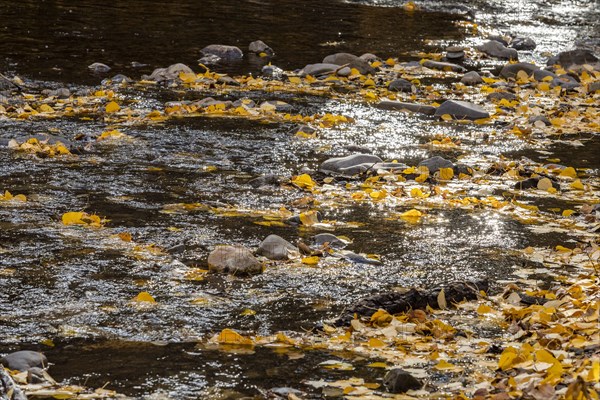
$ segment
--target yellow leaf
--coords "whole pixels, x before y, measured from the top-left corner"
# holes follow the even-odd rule
[[[498,367],[503,371],[511,368],[516,362],[518,356],[516,348],[511,347],[507,347],[502,353],[498,362]]]
[[[246,309],[239,314],[243,316],[248,316],[255,315],[256,313],[256,311],[250,309]]]
[[[567,167],[558,175],[562,177],[567,177],[575,179],[577,178],[577,174],[576,170],[572,167]]]
[[[132,240],[132,235],[128,232],[122,232],[118,234],[118,237],[123,241],[127,242],[131,242]]]
[[[445,121],[449,121],[453,120],[453,117],[449,114],[443,114],[441,117],[441,119]]]
[[[295,185],[303,189],[307,189],[309,190],[315,187],[317,185],[316,184],[308,174],[301,174],[303,175],[296,176],[292,178],[291,182]]]
[[[572,215],[575,211],[570,209],[565,209],[564,211],[563,209],[562,216],[564,217],[568,217]]]
[[[369,347],[376,348],[384,347],[387,345],[383,341],[377,338],[370,338],[368,343]]]
[[[386,311],[382,309],[380,309],[377,311],[371,316],[370,321],[375,324],[380,325],[388,323],[392,320],[392,316]]]
[[[413,209],[410,210],[405,212],[401,214],[401,217],[406,218],[418,218],[422,216],[422,214],[419,210]]]
[[[544,82],[537,84],[537,89],[543,91],[549,91],[550,89],[550,85],[548,83]]]
[[[235,331],[227,328],[222,330],[217,339],[218,343],[223,344],[247,345],[254,345],[252,340],[241,335]]]
[[[301,78],[297,77],[288,77],[288,79],[291,83],[296,84],[300,84],[301,82]]]
[[[556,251],[559,252],[570,253],[572,250],[563,246],[559,245],[558,244],[555,248]]]
[[[319,261],[319,257],[317,256],[312,256],[308,257],[302,258],[302,263],[308,265],[317,265]]]
[[[355,68],[351,68],[351,75],[361,75],[359,70]]]
[[[312,210],[304,213],[300,213],[299,218],[302,224],[303,225],[307,226],[311,226],[319,222],[318,218],[318,214],[317,211]]]
[[[375,86],[375,81],[374,83],[373,79],[369,78],[370,79],[365,80],[363,84],[365,86]]]
[[[388,58],[385,63],[389,66],[394,66],[395,64],[395,60],[392,58]]]
[[[443,310],[447,308],[447,304],[445,296],[445,292],[443,288],[442,288],[439,293],[437,297],[437,299],[438,307]]]
[[[41,112],[48,113],[53,113],[54,111],[54,109],[50,106],[46,104],[42,104],[39,108],[40,113]]]
[[[107,113],[111,113],[116,112],[120,110],[120,107],[116,102],[112,101],[106,105],[105,109]]]
[[[426,181],[429,176],[429,173],[425,174],[422,174],[415,178],[415,181],[419,183],[424,183],[422,182]]]
[[[580,190],[584,190],[584,186],[581,181],[582,180],[578,179],[577,180],[572,183],[571,183],[570,187],[573,189]]]
[[[529,79],[529,75],[523,70],[519,70],[516,76],[518,83],[524,83],[528,82]]]
[[[440,360],[438,364],[433,368],[435,368],[439,370],[443,370],[454,369],[455,367],[455,365],[448,362],[444,360]]]
[[[27,200],[26,196],[22,194],[18,194],[14,196],[13,197],[14,200],[18,200],[24,202],[28,201]]]
[[[382,62],[378,61],[373,61],[375,62],[371,63],[371,67],[376,68],[380,67],[382,64]]]
[[[68,212],[62,215],[62,222],[64,225],[83,224],[84,226],[85,222],[81,219],[85,216],[85,212]]]
[[[367,366],[367,367],[376,368],[387,368],[387,364],[384,362],[375,362],[368,365]]]
[[[132,299],[132,301],[137,302],[143,302],[156,303],[156,301],[150,293],[143,291],[144,292],[140,292],[137,296]]]
[[[490,313],[492,312],[492,308],[484,304],[481,304],[477,309],[477,313],[481,315],[484,314]]]
[[[454,174],[453,168],[440,168],[439,173],[439,179],[442,180],[450,180],[453,178]]]

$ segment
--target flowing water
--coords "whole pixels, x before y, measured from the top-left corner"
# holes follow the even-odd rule
[[[501,154],[541,159],[542,154],[516,140],[488,146],[467,127],[450,127],[429,119],[401,113],[382,113],[365,104],[339,102],[321,97],[251,93],[254,100],[277,99],[287,101],[302,113],[332,112],[356,118],[354,126],[331,130],[313,142],[294,140],[291,125],[259,123],[242,119],[183,118],[155,126],[124,128],[133,141],[124,144],[97,146],[74,161],[20,157],[4,148],[0,150],[0,189],[28,195],[30,201],[17,208],[0,208],[0,350],[7,351],[26,348],[43,350],[54,365],[49,372],[57,379],[98,387],[109,381],[108,387],[135,397],[156,393],[169,393],[175,398],[208,396],[215,386],[250,396],[275,386],[300,386],[303,378],[352,376],[341,372],[317,370],[316,365],[330,356],[315,350],[298,359],[263,348],[250,355],[224,353],[195,345],[199,341],[226,327],[262,335],[282,330],[301,331],[337,314],[356,299],[394,287],[435,284],[462,278],[489,277],[493,282],[508,278],[520,261],[505,250],[535,245],[555,245],[560,239],[548,234],[534,234],[516,221],[489,211],[436,210],[431,222],[414,226],[387,219],[387,211],[375,206],[322,209],[328,219],[362,222],[362,226],[337,229],[334,233],[352,238],[352,251],[381,254],[383,266],[347,265],[324,269],[277,266],[254,278],[234,279],[210,275],[199,283],[180,279],[184,266],[205,267],[208,253],[216,244],[235,243],[253,247],[272,232],[292,241],[310,238],[316,231],[291,227],[268,227],[255,224],[255,219],[201,212],[164,213],[165,206],[172,203],[217,202],[259,209],[278,209],[302,195],[284,188],[254,189],[245,182],[267,172],[289,177],[305,167],[314,168],[327,157],[346,154],[345,145],[365,146],[384,159],[397,159],[409,164],[434,155],[455,156],[459,154],[433,152],[422,144],[434,136],[451,134],[470,144],[473,153]],[[201,47],[216,42],[246,47],[251,40],[262,39],[277,51],[273,63],[285,69],[296,69],[334,52],[370,53],[412,61],[411,52],[480,41],[455,22],[473,18],[464,8],[441,2],[423,2],[421,11],[407,12],[394,1],[241,1],[107,2],[25,1],[0,3],[0,71],[9,76],[19,75],[27,84],[43,88],[66,86],[77,92],[99,84],[102,79],[120,72],[136,79],[156,68],[182,61],[195,69]],[[481,27],[534,36],[541,46],[526,57],[542,62],[544,53],[569,49],[577,39],[597,47],[599,14],[592,1],[466,2]],[[0,120],[0,141],[46,132],[68,139],[106,129],[103,121],[74,119],[27,121]],[[104,231],[76,230],[59,224],[62,213],[80,209],[109,218],[109,233],[130,232],[136,242],[172,249],[165,254],[131,255]],[[600,144],[597,137],[585,147],[559,152],[564,164],[599,169]],[[151,107],[179,97],[169,91],[149,90],[137,99]],[[259,73],[261,64],[249,59],[217,70],[235,74]],[[149,310],[132,307],[129,300],[142,290],[152,292],[159,304]],[[104,62],[113,68],[109,75],[93,75],[86,67],[93,62]],[[369,377],[372,371],[360,368],[351,374]],[[256,310],[256,315],[240,316],[244,309]],[[53,349],[38,343],[53,338]]]

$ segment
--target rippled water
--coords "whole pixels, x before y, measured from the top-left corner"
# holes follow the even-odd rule
[[[234,279],[212,276],[201,282],[182,281],[180,271],[184,265],[206,266],[206,257],[215,244],[236,243],[254,247],[271,232],[293,241],[300,237],[307,240],[317,231],[291,227],[277,228],[255,225],[252,218],[226,217],[200,211],[182,214],[162,212],[166,204],[215,201],[262,209],[277,209],[302,195],[285,189],[253,189],[246,183],[249,178],[270,172],[289,177],[304,167],[314,168],[327,157],[346,154],[345,145],[364,145],[383,158],[397,159],[410,164],[432,155],[459,156],[460,152],[435,152],[423,144],[438,134],[457,136],[475,153],[524,155],[539,161],[540,154],[516,141],[490,145],[479,139],[486,129],[443,125],[429,118],[399,113],[382,113],[365,104],[349,104],[317,97],[250,94],[257,100],[275,98],[291,102],[296,110],[308,113],[329,111],[350,116],[358,121],[352,127],[332,129],[310,143],[294,139],[287,124],[265,124],[237,119],[198,118],[173,121],[160,126],[123,128],[133,142],[100,146],[74,161],[34,160],[0,149],[0,188],[26,194],[31,201],[21,208],[0,208],[0,340],[3,349],[42,348],[56,365],[50,371],[58,379],[73,377],[71,382],[100,386],[110,380],[110,387],[135,396],[158,391],[193,398],[215,386],[250,394],[274,386],[296,385],[306,376],[326,377],[325,372],[309,370],[328,355],[314,351],[301,360],[290,360],[261,348],[252,356],[225,354],[194,347],[197,340],[229,327],[260,334],[311,328],[317,321],[334,316],[358,298],[393,287],[432,284],[468,277],[489,277],[494,281],[508,278],[519,260],[504,251],[537,244],[552,245],[559,239],[549,235],[534,235],[515,220],[487,211],[433,210],[429,220],[417,226],[386,219],[388,211],[375,205],[322,209],[327,218],[365,224],[359,228],[340,228],[335,233],[353,238],[352,251],[381,254],[384,266],[346,265],[318,269],[277,266],[254,278]],[[293,70],[335,51],[367,52],[410,59],[409,52],[444,43],[469,43],[473,40],[455,22],[468,17],[464,9],[441,2],[423,2],[423,11],[407,12],[391,1],[218,1],[181,1],[169,3],[130,1],[122,4],[23,1],[0,3],[0,70],[42,87],[66,84],[78,91],[99,83],[103,77],[89,73],[86,66],[97,61],[113,66],[112,74],[121,72],[136,78],[156,67],[183,62],[195,67],[201,47],[216,42],[244,46],[258,37],[276,49],[274,64]],[[564,50],[583,37],[598,39],[598,11],[587,2],[469,2],[481,27],[533,35],[541,46],[529,57],[542,61],[542,52]],[[83,209],[109,218],[109,233],[130,232],[136,242],[181,249],[162,256],[132,257],[108,233],[62,227],[59,221],[63,212]],[[20,122],[0,120],[0,140],[50,131],[67,138],[104,129],[102,122],[64,119]],[[587,147],[564,151],[559,157],[570,166],[598,168],[598,139]],[[128,301],[143,289],[153,293],[159,306],[139,311]],[[150,106],[174,99],[172,92],[148,91],[141,100]],[[234,73],[257,72],[261,65],[248,61],[218,70]],[[54,338],[57,348],[39,347],[40,340]],[[244,308],[256,310],[255,316],[239,316]],[[141,68],[131,67],[133,61],[149,65]],[[217,166],[217,172],[207,172],[207,166]],[[190,300],[204,298],[200,306]]]

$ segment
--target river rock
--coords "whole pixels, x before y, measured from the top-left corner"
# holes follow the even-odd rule
[[[311,135],[315,133],[316,131],[316,129],[311,127],[307,125],[299,125],[294,129],[292,133],[295,134],[300,133],[298,132],[303,132],[306,134]]]
[[[460,72],[461,73],[466,72],[465,68],[459,65],[453,63],[436,61],[430,60],[426,60],[422,65],[427,68],[446,71]]]
[[[514,186],[514,189],[522,190],[531,189],[536,189],[538,188],[538,184],[541,179],[541,178],[536,177],[532,177],[516,183]],[[553,188],[557,190],[560,190],[560,184],[554,180],[550,179]]]
[[[419,162],[418,167],[424,166],[428,168],[431,175],[438,171],[442,168],[454,168],[454,164],[450,161],[439,156],[436,156],[423,160]]]
[[[204,56],[210,55],[214,55],[218,57],[224,61],[234,61],[239,60],[243,58],[243,52],[238,47],[234,46],[225,45],[217,44],[213,44],[207,46],[200,50],[200,53]]]
[[[499,42],[505,46],[508,46],[508,42],[509,43],[506,37],[505,36],[497,35],[492,35],[487,37],[487,39],[490,41],[495,41]]]
[[[409,373],[400,368],[396,368],[391,370],[387,373],[383,379],[383,384],[387,391],[391,393],[404,393],[410,390],[417,390],[421,388],[423,384]]]
[[[466,85],[476,85],[484,82],[483,81],[483,80],[479,74],[475,71],[471,71],[465,74],[464,74],[460,81],[462,83]]]
[[[392,110],[407,111],[425,114],[428,115],[434,115],[437,109],[437,108],[433,106],[425,105],[414,103],[410,103],[394,101],[389,101],[385,100],[387,101],[382,101],[376,105],[377,108],[387,110]]]
[[[231,86],[241,86],[241,84],[233,78],[229,76],[225,75],[223,76],[219,76],[217,79],[217,83]]]
[[[67,88],[59,88],[54,90],[46,89],[42,91],[43,96],[51,97],[55,97],[61,99],[68,99],[71,95],[71,91]]]
[[[365,53],[358,57],[369,63],[371,63],[379,60],[380,59],[377,55],[370,53]]]
[[[269,78],[274,79],[281,80],[283,77],[284,73],[283,69],[280,68],[274,65],[266,65],[262,67],[261,72],[263,75]]]
[[[593,93],[597,91],[600,91],[600,81],[598,81],[588,84],[587,88],[587,92],[589,93]]]
[[[180,73],[190,74],[194,72],[186,65],[181,63],[177,63],[165,68],[158,68],[153,71],[151,75],[147,76],[145,74],[141,79],[152,80],[159,82],[178,79]]]
[[[552,86],[559,86],[567,91],[573,90],[581,86],[579,82],[574,78],[569,75],[566,74],[558,76],[552,80]]]
[[[274,54],[274,50],[262,41],[261,40],[257,40],[250,43],[248,47],[248,51],[251,53],[259,55],[259,54],[264,53],[268,56],[273,56]]]
[[[336,175],[351,176],[361,173],[373,168],[377,164],[383,162],[380,158],[371,154],[355,154],[344,157],[331,158],[322,163],[319,169],[323,173]]]
[[[275,111],[282,112],[289,112],[293,111],[293,106],[285,102],[277,100],[271,100],[267,101],[264,101],[264,102],[260,104],[260,108],[263,109],[274,109]]]
[[[515,49],[518,50],[533,50],[535,49],[537,45],[535,41],[533,39],[529,37],[518,36],[514,38],[513,38],[510,44],[510,47]]]
[[[568,68],[574,65],[579,65],[596,63],[598,59],[590,50],[582,49],[574,49],[576,50],[567,51],[559,53],[557,56],[552,57],[548,60],[547,65],[551,65],[560,64],[564,68]]]
[[[248,181],[248,184],[255,188],[259,188],[259,187],[272,185],[275,186],[279,185],[281,182],[281,180],[279,176],[274,174],[268,174],[266,175],[260,176],[252,179]]]
[[[258,249],[256,253],[265,257],[271,260],[286,260],[295,255],[299,253],[299,249],[295,246],[286,240],[277,235],[271,234],[264,239],[260,244]]]
[[[111,70],[111,68],[107,65],[102,63],[96,62],[89,65],[88,68],[89,69],[94,72],[97,73],[105,73]]]
[[[348,67],[357,69],[361,74],[365,75],[370,74],[374,74],[376,71],[368,62],[361,58],[355,55],[348,53],[337,53],[327,56],[323,59],[323,63],[328,64],[334,64],[339,66],[343,65],[347,65]]]
[[[529,117],[528,122],[532,124],[536,124],[534,123],[540,121],[545,124],[543,125],[550,126],[551,124],[551,123],[549,119],[545,116],[541,115],[535,115],[537,116],[533,116]]]
[[[487,95],[486,97],[489,101],[498,102],[504,99],[508,101],[511,101],[516,100],[517,96],[514,94],[509,92],[503,91],[499,91],[501,92],[493,92]]]
[[[455,46],[451,46],[447,48],[446,49],[446,59],[451,62],[454,62],[462,60],[465,56],[464,48],[463,47]]]
[[[492,57],[504,59],[518,60],[518,53],[516,49],[508,48],[503,44],[495,40],[491,40],[476,48],[480,51]]]
[[[473,120],[485,118],[489,118],[489,113],[479,106],[469,102],[454,100],[447,100],[438,107],[434,115],[437,117],[441,117],[443,115],[448,114],[457,119],[466,119]]]
[[[342,249],[346,247],[347,243],[334,235],[329,233],[322,233],[314,236],[313,239],[315,245],[319,247],[323,246],[326,243],[328,243],[329,247],[336,249]]]
[[[27,350],[23,350],[8,354],[0,359],[0,363],[10,370],[26,371],[31,368],[37,367],[38,368],[48,368],[48,361],[45,355],[38,352]]]
[[[392,91],[405,92],[414,92],[416,91],[416,87],[409,81],[408,80],[399,78],[394,80],[388,85],[388,89]]]
[[[383,263],[376,259],[366,257],[360,254],[355,253],[350,251],[345,251],[345,250],[335,254],[335,255],[353,263],[372,265],[382,265]]]
[[[533,76],[535,80],[540,81],[544,80],[544,78],[549,77],[553,79],[557,77],[557,75],[553,72],[542,69],[538,69],[534,71],[533,72]]]
[[[308,64],[299,72],[300,76],[305,76],[310,75],[316,77],[323,75],[327,75],[332,74],[340,67],[336,64],[326,63],[317,63],[315,64]]]
[[[250,250],[242,246],[236,245],[221,245],[223,246],[218,246],[209,254],[208,261],[209,270],[220,273],[226,273],[236,275],[254,275],[262,272],[262,264],[254,256]]]
[[[213,65],[217,64],[221,62],[221,58],[216,55],[212,54],[208,54],[198,59],[198,63],[205,65]]]
[[[517,76],[518,72],[522,70],[526,72],[530,76],[535,71],[541,69],[534,64],[521,62],[523,63],[507,64],[501,69],[500,76],[507,78],[514,78]]]

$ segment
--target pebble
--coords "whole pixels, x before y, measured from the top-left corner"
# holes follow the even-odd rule
[[[475,71],[471,71],[465,74],[464,74],[460,81],[462,83],[466,85],[476,85],[484,82],[483,81],[483,80],[479,74]]]
[[[248,47],[248,50],[250,53],[260,55],[258,54],[264,53],[268,56],[272,56],[275,54],[272,48],[270,47],[262,41],[261,40],[257,40],[250,43]]]

